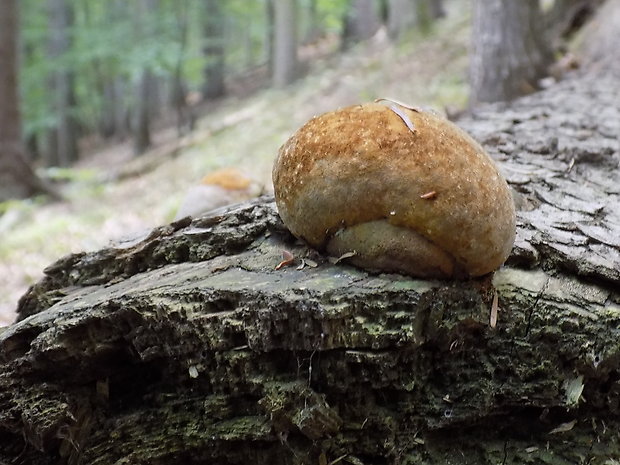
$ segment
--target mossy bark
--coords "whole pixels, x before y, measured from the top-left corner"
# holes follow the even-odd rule
[[[283,226],[270,199],[262,199],[202,219],[184,220],[154,230],[147,236],[93,253],[72,255],[54,264],[20,301],[20,321],[0,333],[0,463],[55,464],[338,464],[496,464],[500,463],[613,464],[620,459],[620,188],[619,152],[620,114],[614,90],[618,75],[607,73],[593,80],[577,77],[506,107],[487,107],[462,123],[498,161],[515,192],[519,208],[517,242],[507,265],[492,275],[464,282],[423,281],[395,275],[365,273],[342,262],[335,264],[294,239]],[[284,249],[296,256],[295,264],[275,270]],[[491,324],[495,294],[499,299],[497,324]]]

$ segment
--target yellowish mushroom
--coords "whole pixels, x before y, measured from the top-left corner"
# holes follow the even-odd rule
[[[515,208],[508,186],[492,160],[472,138],[451,122],[432,113],[396,104],[388,106],[376,102],[344,108],[315,117],[298,130],[281,148],[273,168],[274,193],[281,218],[294,235],[305,240],[312,246],[336,256],[355,251],[348,261],[367,269],[402,273],[425,278],[459,278],[484,275],[498,268],[509,256],[515,237]]]

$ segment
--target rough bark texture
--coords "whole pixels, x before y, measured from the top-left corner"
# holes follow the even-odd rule
[[[476,0],[473,5],[472,50],[470,63],[471,103],[505,101],[530,92],[537,88],[537,81],[544,76],[552,58],[550,47],[548,43],[538,0],[507,1],[497,0]]]
[[[0,463],[57,464],[199,464],[327,464],[478,464],[611,464],[620,459],[620,161],[620,115],[616,92],[619,73],[610,69],[600,75],[569,79],[543,92],[505,106],[488,106],[461,123],[493,154],[515,190],[519,208],[517,242],[507,265],[489,277],[463,282],[419,281],[396,275],[372,275],[341,263],[333,264],[293,239],[282,225],[271,202],[265,199],[201,219],[182,221],[155,229],[148,236],[93,253],[72,255],[54,264],[20,302],[21,321],[0,333]],[[283,248],[295,254],[296,264],[276,270]],[[499,296],[498,324],[490,326],[494,294]],[[303,256],[313,261],[297,270]]]

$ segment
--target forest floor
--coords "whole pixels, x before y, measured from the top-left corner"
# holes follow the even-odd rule
[[[41,278],[45,267],[66,254],[97,249],[124,237],[137,235],[155,226],[171,221],[188,188],[198,183],[202,177],[216,169],[231,166],[239,168],[263,184],[266,192],[271,190],[271,166],[279,147],[296,129],[313,116],[343,106],[385,97],[432,108],[441,113],[464,108],[467,100],[467,49],[469,41],[469,15],[459,2],[426,36],[413,33],[394,44],[382,30],[372,39],[343,54],[333,54],[312,62],[306,75],[291,86],[281,90],[265,89],[245,98],[229,97],[221,100],[199,118],[195,132],[179,140],[173,128],[163,129],[154,135],[154,149],[138,158],[131,157],[131,142],[110,145],[85,157],[72,169],[55,171],[56,176],[66,178],[61,188],[66,201],[48,204],[32,201],[16,201],[0,220],[0,326],[12,323],[18,299],[32,283]]]

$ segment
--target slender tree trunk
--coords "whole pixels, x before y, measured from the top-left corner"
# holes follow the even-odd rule
[[[134,84],[135,90],[131,122],[133,137],[133,146],[135,155],[139,155],[146,151],[151,145],[151,134],[152,106],[151,102],[154,97],[153,93],[155,76],[150,67],[147,63],[143,69],[141,75]],[[139,41],[149,41],[156,37],[157,33],[151,26],[151,22],[159,6],[157,0],[140,0],[137,5],[139,14],[135,20],[136,34]]]
[[[99,126],[99,131],[104,138],[110,138],[117,134],[116,120],[115,115],[115,109],[118,104],[114,79],[106,79],[103,84],[102,93],[103,100],[102,103],[101,114]]]
[[[151,133],[150,128],[151,118],[149,105],[150,93],[152,86],[151,81],[153,77],[151,70],[144,70],[141,77],[136,84],[136,94],[137,98],[134,107],[132,122],[132,129],[134,141],[134,154],[139,155],[146,151],[151,145]]]
[[[113,95],[113,100],[110,105],[110,110],[112,113],[114,128],[113,134],[118,137],[121,138],[128,136],[131,131],[131,111],[126,102],[128,94],[131,92],[131,83],[125,78],[121,76],[115,76],[111,82],[111,84]]]
[[[437,17],[438,12],[436,10],[441,7],[436,5],[435,4],[434,0],[415,0],[415,24],[420,29],[423,34],[429,33],[434,21]]]
[[[52,104],[52,110],[56,117],[56,126],[49,131],[45,162],[47,166],[69,166],[78,159],[78,148],[77,141],[78,133],[76,120],[73,114],[76,103],[74,88],[74,74],[64,66],[60,66],[53,71],[49,81]],[[49,0],[49,55],[51,63],[58,63],[61,59],[71,48],[73,22],[74,16],[71,4],[66,0]]]
[[[272,78],[274,87],[283,87],[289,84],[295,80],[297,76],[298,59],[297,58],[297,41],[296,0],[276,0],[273,2],[274,8],[274,44],[273,71]]]
[[[398,39],[402,33],[414,24],[415,19],[414,4],[412,0],[388,0],[387,17],[387,27],[389,36],[393,39]]]
[[[345,24],[343,32],[343,39],[342,44],[344,49],[348,48],[352,44],[369,38],[373,36],[379,28],[380,24],[379,14],[376,0],[350,0],[349,9],[345,18]]]
[[[205,34],[205,44],[203,51],[206,61],[204,72],[204,78],[203,95],[205,99],[212,99],[220,97],[225,94],[225,84],[224,80],[225,72],[225,27],[223,5],[222,0],[205,0],[205,6],[206,14],[204,26]]]
[[[429,0],[430,2],[430,7],[431,15],[434,19],[438,19],[444,17],[446,14],[443,2],[443,0]]]
[[[273,75],[274,48],[275,36],[275,21],[274,0],[266,0],[265,5],[265,10],[267,27],[265,32],[264,51],[267,61],[268,68],[270,75]]]
[[[499,101],[511,99],[529,92],[535,89],[539,78],[544,75],[552,57],[545,36],[539,4],[538,0],[505,1],[501,0],[475,0],[473,16],[473,37],[472,54],[470,62],[471,103]]]
[[[94,58],[92,67],[93,79],[97,84],[98,91],[103,98],[99,120],[99,133],[105,138],[117,137],[122,138],[126,136],[129,130],[128,113],[127,82],[125,78],[115,73],[115,63]],[[107,2],[104,20],[113,23],[123,20],[129,16],[129,11],[127,3],[119,0],[111,0]],[[84,14],[87,26],[91,24],[97,27],[90,11],[88,2],[83,2]]]
[[[194,109],[188,100],[188,91],[183,72],[183,64],[187,52],[190,5],[188,0],[183,0],[178,2],[178,6],[175,10],[175,15],[179,44],[179,51],[175,65],[175,69],[172,77],[170,89],[170,102],[176,113],[176,122],[177,134],[180,138],[185,133],[194,129],[195,119]]]
[[[17,0],[3,0],[0,18],[0,183],[0,201],[12,198],[23,198],[39,193],[46,193],[58,196],[54,191],[35,175],[25,156],[25,151],[22,139],[22,124],[18,96],[18,43],[19,20]]]
[[[304,34],[303,43],[311,43],[317,40],[324,35],[325,31],[322,23],[322,19],[320,16],[316,1],[311,1],[307,8],[307,13],[308,17],[307,24],[308,24],[307,29]]]

